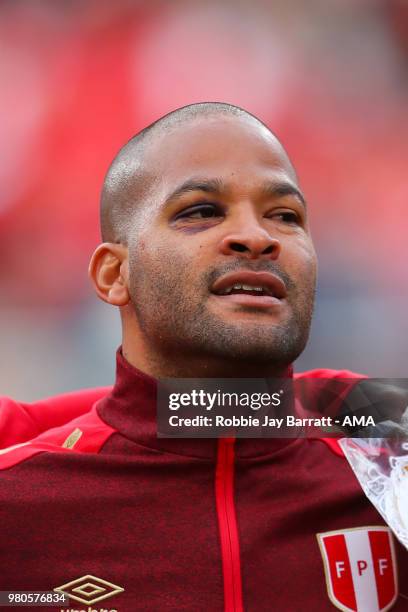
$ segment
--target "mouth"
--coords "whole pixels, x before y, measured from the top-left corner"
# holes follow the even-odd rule
[[[224,275],[215,281],[211,288],[211,293],[224,301],[250,307],[263,308],[269,308],[281,305],[287,295],[287,290],[283,281],[277,276],[271,273],[267,272],[238,271]]]

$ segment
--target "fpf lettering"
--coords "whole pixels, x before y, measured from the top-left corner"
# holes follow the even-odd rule
[[[389,566],[388,563],[388,559],[384,558],[379,558],[377,561],[378,569],[380,576],[384,575]],[[335,565],[337,578],[342,578],[343,574],[346,570],[344,561],[336,561]],[[362,576],[367,569],[368,565],[367,561],[363,560],[359,560],[356,562],[357,568],[358,576]]]

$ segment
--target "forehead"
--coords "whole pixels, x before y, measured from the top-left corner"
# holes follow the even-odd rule
[[[219,178],[230,184],[249,188],[266,179],[285,178],[297,184],[296,174],[286,153],[279,141],[261,124],[251,117],[215,116],[194,118],[181,125],[173,126],[167,131],[155,136],[145,151],[144,166],[148,173],[158,178],[164,193],[194,176]]]

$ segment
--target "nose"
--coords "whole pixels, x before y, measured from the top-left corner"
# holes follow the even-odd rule
[[[281,242],[275,237],[271,236],[269,232],[259,224],[255,222],[245,224],[240,231],[232,232],[224,237],[221,242],[221,252],[225,255],[235,255],[239,254],[243,257],[250,259],[254,259],[259,258],[276,260],[279,256],[281,249]]]

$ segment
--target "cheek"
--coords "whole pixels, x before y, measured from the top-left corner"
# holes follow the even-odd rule
[[[170,243],[160,238],[160,232],[151,231],[148,235],[144,234],[138,237],[138,238],[131,247],[131,254],[130,259],[133,264],[134,268],[138,268],[140,273],[143,273],[144,276],[151,275],[153,270],[163,270],[168,267],[169,263],[174,257],[174,249]]]
[[[176,240],[172,237],[162,237],[156,236],[148,240],[144,238],[140,239],[130,254],[130,283],[136,293],[140,296],[142,291],[147,302],[150,296],[158,297],[167,304],[173,300],[175,295],[179,300],[188,292],[187,288],[194,287],[194,279],[197,274],[197,264],[195,251],[186,247],[180,240]]]
[[[316,279],[317,269],[317,259],[313,244],[310,240],[301,240],[287,247],[287,258],[288,266],[287,270],[292,276],[294,280],[299,280],[300,284],[303,285],[314,283]]]
[[[192,271],[204,266],[205,262],[208,258],[208,253],[214,251],[214,245],[196,235],[192,235],[181,232],[166,232],[162,230],[158,230],[148,242],[145,238],[142,242],[144,246],[144,256],[149,260],[150,264],[158,263],[169,271],[172,266],[177,266],[176,269],[180,274],[187,275]]]

